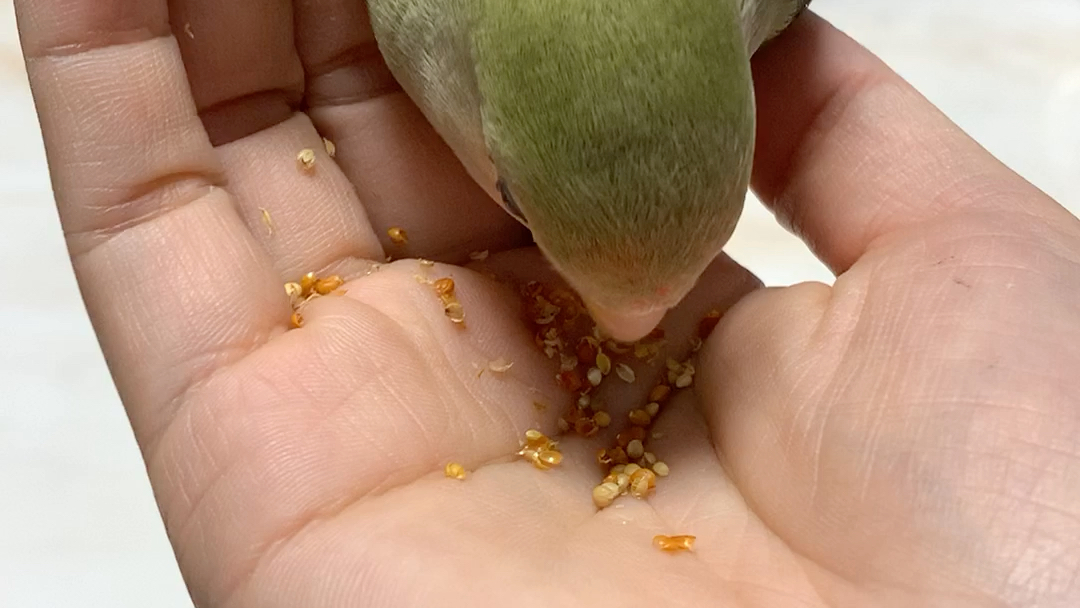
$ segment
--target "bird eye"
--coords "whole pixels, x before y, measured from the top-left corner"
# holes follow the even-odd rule
[[[499,178],[497,181],[496,186],[500,193],[508,212],[522,223],[528,226],[528,222],[521,211],[507,185],[505,179]]]

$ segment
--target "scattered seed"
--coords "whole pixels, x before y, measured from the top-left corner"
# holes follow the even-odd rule
[[[259,209],[261,216],[262,221],[267,228],[268,236],[272,236],[274,232],[274,225],[270,213],[267,209],[260,207]]]
[[[582,386],[582,381],[579,374],[574,370],[570,370],[559,373],[557,376],[558,383],[565,389],[571,392],[577,392]]]
[[[668,397],[671,391],[671,387],[661,384],[654,387],[650,392],[649,397],[649,401],[656,402],[662,402]]]
[[[579,396],[577,402],[577,406],[582,409],[589,408],[592,402],[591,396],[587,393]]]
[[[406,245],[408,242],[408,236],[406,231],[402,228],[394,226],[388,229],[387,233],[393,244],[398,245]]]
[[[564,372],[576,369],[578,363],[577,359],[573,356],[560,353],[560,371]]]
[[[302,296],[306,297],[311,294],[314,288],[317,278],[314,272],[309,272],[302,277],[300,281]]]
[[[455,290],[455,284],[452,278],[446,277],[445,278],[441,278],[435,281],[433,285],[436,293],[441,296],[448,296],[454,294]]]
[[[654,546],[663,551],[668,552],[672,552],[691,551],[697,537],[690,535],[669,536],[663,535],[656,535],[653,540]]]
[[[333,141],[327,138],[323,137],[322,140],[326,151],[329,157],[334,158],[336,155],[336,146]]]
[[[299,282],[289,282],[284,285],[285,292],[289,298],[293,300],[294,302],[302,298],[303,290]]]
[[[718,324],[722,316],[719,310],[714,309],[708,312],[700,322],[698,329],[698,337],[703,340],[709,337]]]
[[[649,465],[655,464],[657,461],[656,455],[651,452],[645,451],[643,458],[644,462]]]
[[[594,414],[593,419],[598,427],[602,428],[606,428],[610,425],[612,421],[611,417],[608,413],[603,411],[599,411]]]
[[[547,410],[547,406],[545,404],[535,401],[534,400],[533,405],[534,409],[538,412],[543,412]]]
[[[633,383],[636,379],[636,375],[633,369],[628,365],[624,363],[619,363],[616,367],[616,374],[624,381],[628,383]]]
[[[558,466],[562,462],[563,456],[561,452],[553,450],[542,450],[537,454],[537,459],[550,467]]]
[[[304,319],[299,311],[294,311],[291,316],[290,320],[290,324],[292,328],[297,329],[303,327],[304,323]]]
[[[659,403],[651,402],[646,405],[644,409],[647,414],[651,417],[655,417],[659,413],[660,407]]]
[[[569,422],[565,418],[561,417],[557,421],[557,425],[559,430],[563,433],[569,432],[570,428],[571,428]]]
[[[678,376],[675,382],[675,386],[680,389],[689,387],[692,384],[693,376],[689,374],[684,374],[679,376]]]
[[[605,508],[611,505],[617,497],[621,494],[621,490],[617,484],[610,482],[606,482],[595,486],[592,492],[593,501],[596,506],[601,509]]]
[[[302,171],[310,173],[314,170],[316,159],[315,151],[309,148],[305,148],[297,154],[297,161]]]
[[[632,463],[624,466],[623,470],[621,472],[632,477],[635,473],[641,469],[639,465]]]
[[[641,427],[645,427],[651,424],[651,417],[645,410],[639,409],[634,409],[628,415],[631,424]]]
[[[590,437],[595,436],[598,432],[600,427],[598,425],[592,418],[583,417],[574,422],[574,427],[576,433],[584,437]]]
[[[597,452],[596,457],[596,461],[598,465],[604,468],[611,466],[613,462],[609,454],[607,449],[601,448]]]
[[[320,295],[327,295],[337,290],[344,284],[344,280],[339,275],[333,275],[329,277],[317,280],[314,285],[313,288],[316,293]]]
[[[186,36],[190,39],[195,40],[195,35],[191,23],[187,22],[184,26],[183,30]]]
[[[514,363],[500,357],[500,358],[488,363],[488,369],[497,373],[504,373],[508,371],[513,367]]]
[[[418,263],[421,267],[428,268],[434,267],[435,262],[425,259],[421,258],[418,259]],[[399,228],[400,234],[404,237],[404,231]],[[391,234],[391,238],[393,238],[393,234]],[[407,239],[404,240],[407,242]]]
[[[618,464],[613,466],[609,473],[612,475],[617,475],[624,472],[627,465],[625,464]]]
[[[620,493],[624,493],[628,490],[630,483],[630,476],[624,472],[616,475],[615,483],[619,489]]]
[[[651,468],[657,476],[661,477],[665,477],[669,475],[670,471],[669,467],[664,461],[658,461],[653,463]]]
[[[447,464],[444,470],[445,477],[461,480],[464,480],[467,475],[465,468],[459,463],[452,462]]]
[[[655,488],[655,476],[654,472],[648,469],[640,469],[634,473],[631,477],[630,493],[636,498],[641,499],[647,497],[650,492]]]
[[[622,447],[616,447],[609,450],[609,454],[616,465],[625,465],[629,463],[629,460],[625,451]]]
[[[601,370],[597,367],[593,367],[588,370],[587,374],[587,378],[589,382],[593,387],[597,386],[601,383],[603,379],[603,375]]]
[[[644,454],[644,449],[642,441],[636,439],[628,443],[626,450],[628,457],[634,460],[642,458]]]
[[[475,251],[470,253],[469,256],[472,261],[482,261],[486,260],[489,256],[489,250],[484,250],[482,251]]]
[[[603,375],[607,375],[611,372],[612,363],[608,355],[600,351],[595,358],[596,366]]]

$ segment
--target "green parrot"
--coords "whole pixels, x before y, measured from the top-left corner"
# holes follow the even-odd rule
[[[617,340],[630,342],[646,335],[684,298],[732,235],[746,196],[754,149],[755,107],[749,59],[763,43],[783,30],[806,8],[810,0],[367,0],[378,46],[394,76],[476,181],[532,232],[535,242],[560,275],[579,293],[600,329]]]

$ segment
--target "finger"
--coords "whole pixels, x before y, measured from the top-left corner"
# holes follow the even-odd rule
[[[293,11],[291,0],[259,0],[241,3],[226,3],[203,0],[174,0],[170,5],[172,26],[183,52],[184,61],[200,116],[225,168],[229,188],[249,229],[270,253],[281,281],[291,281],[309,271],[355,274],[366,266],[360,260],[382,260],[385,256],[350,183],[326,151],[321,137],[306,116],[298,114],[304,94],[304,73],[294,44]],[[309,171],[298,165],[298,154],[307,148],[316,154],[315,166]]]
[[[926,222],[964,213],[1008,213],[1050,218],[1066,218],[1067,213],[1014,173],[1004,167],[872,54],[809,12],[755,57],[754,72],[759,118],[753,185],[758,195],[782,221],[803,238],[835,272],[843,272],[879,238]]]
[[[165,3],[88,0],[19,0],[15,5],[27,67],[40,118],[58,207],[83,296],[140,441],[147,441],[172,417],[172,403],[195,383],[262,342],[288,309],[280,285],[220,186],[222,172],[197,115],[175,41],[170,37]]]
[[[491,200],[494,184],[486,191],[474,182],[448,147],[402,91],[381,59],[364,3],[353,0],[296,0],[297,46],[307,74],[306,107],[316,126],[336,143],[340,165],[357,190],[376,234],[391,255],[428,257],[450,262],[464,262],[471,251],[507,249],[530,242],[529,233]],[[386,231],[393,226],[404,228],[411,238],[407,247],[392,246]]]

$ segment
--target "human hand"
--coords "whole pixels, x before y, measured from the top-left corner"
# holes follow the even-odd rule
[[[379,66],[359,3],[301,1],[229,3],[17,0],[16,7],[63,223],[84,297],[137,435],[180,566],[198,606],[986,606],[1076,606],[1080,592],[1079,311],[1080,226],[1073,217],[987,155],[867,53],[810,14],[756,59],[761,120],[755,188],[840,276],[834,284],[760,290],[752,276],[724,258],[664,326],[677,346],[707,308],[731,307],[702,352],[694,391],[674,399],[656,424],[663,437],[649,444],[673,469],[648,501],[625,500],[597,513],[588,494],[598,478],[591,440],[566,439],[564,465],[546,473],[509,458],[525,428],[551,429],[569,398],[554,385],[552,363],[535,351],[513,290],[467,269],[439,265],[431,274],[454,276],[467,315],[468,329],[454,328],[409,259],[367,273],[387,253],[465,262],[469,250],[491,249],[486,267],[503,275],[549,280],[524,234],[471,182]],[[347,276],[347,296],[312,301],[302,330],[287,331],[290,309],[281,285],[310,270]],[[694,554],[663,555],[649,544],[655,533],[697,535]],[[642,399],[650,372],[640,366],[638,382],[608,399],[617,420]],[[320,132],[338,143],[336,160],[320,154],[313,176],[295,170],[299,148],[321,149]],[[474,364],[501,356],[516,362],[510,373],[476,377]],[[392,224],[408,227],[413,243],[404,251],[383,237]],[[440,469],[453,459],[474,471],[464,483],[444,478]]]

